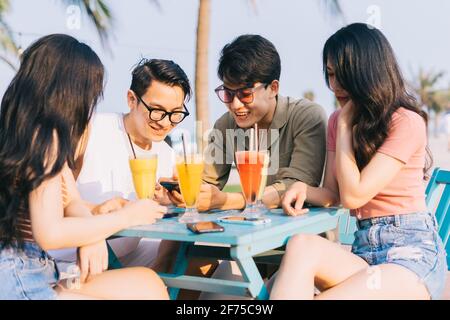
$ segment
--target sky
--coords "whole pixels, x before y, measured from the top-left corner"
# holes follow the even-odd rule
[[[98,112],[127,112],[126,93],[130,85],[132,68],[142,57],[170,59],[175,61],[185,70],[193,85],[194,81],[196,35],[198,0],[159,0],[160,9],[149,0],[105,0],[110,6],[115,17],[113,33],[109,49],[102,48],[94,27],[86,19],[82,20],[78,28],[68,27],[72,16],[67,5],[57,0],[11,0],[11,10],[6,15],[6,20],[14,32],[17,42],[24,48],[39,37],[52,33],[67,33],[90,45],[99,55],[106,67],[107,77],[104,99],[98,106]],[[214,88],[221,84],[216,75],[219,55],[223,46],[242,34],[259,34],[271,40],[279,51],[282,63],[281,94],[293,97],[301,97],[305,91],[313,90],[317,101],[330,114],[334,108],[332,94],[326,86],[323,78],[321,57],[324,42],[344,24],[331,16],[317,0],[211,0],[211,25],[209,55],[209,99],[211,124],[227,110],[214,94]],[[393,47],[406,78],[412,79],[419,69],[450,72],[450,31],[450,0],[370,0],[341,0],[346,22],[368,22],[381,28]],[[0,95],[4,93],[14,74],[10,68],[0,62]],[[188,130],[194,127],[195,116],[191,116],[179,126]],[[444,88],[450,84],[450,76],[446,75],[439,85]],[[194,98],[186,105],[194,114]]]

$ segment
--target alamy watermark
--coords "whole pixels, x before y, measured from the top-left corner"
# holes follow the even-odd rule
[[[380,30],[382,29],[382,19],[381,10],[380,6],[376,5],[371,5],[367,8],[366,12],[368,15],[366,22],[369,26],[370,27],[376,28]]]
[[[70,30],[80,30],[81,28],[81,21],[82,15],[81,8],[77,5],[71,5],[67,7],[66,12],[67,17],[66,22],[66,27]]]

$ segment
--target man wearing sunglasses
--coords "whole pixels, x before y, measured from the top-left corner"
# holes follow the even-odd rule
[[[184,103],[190,98],[191,90],[189,81],[185,73],[176,63],[166,60],[148,60],[144,59],[133,69],[131,86],[127,93],[129,112],[125,114],[119,113],[98,113],[94,115],[84,139],[79,147],[80,151],[76,161],[77,167],[76,177],[79,191],[83,199],[91,203],[102,203],[112,198],[117,197],[109,206],[110,212],[124,205],[128,200],[136,197],[128,160],[136,153],[136,157],[145,157],[149,155],[158,154],[157,178],[173,178],[174,159],[173,150],[164,140],[173,129],[190,114]],[[121,238],[108,241],[116,255],[124,266],[152,266],[155,261],[160,241],[142,241],[138,238]],[[166,190],[157,185],[159,198],[155,199],[162,204],[169,204]],[[73,251],[63,255],[54,254],[60,259],[69,262],[76,259]],[[103,207],[102,213],[108,212],[108,207]]]
[[[210,138],[206,151],[207,156],[213,155],[215,161],[206,165],[203,178],[206,183],[202,187],[198,205],[200,210],[219,209],[241,209],[245,207],[244,197],[239,193],[226,193],[221,191],[227,182],[232,166],[230,159],[234,159],[234,154],[237,148],[233,135],[239,128],[245,131],[257,124],[262,133],[267,132],[268,140],[262,148],[267,148],[270,154],[271,165],[263,198],[264,204],[269,207],[278,207],[285,191],[295,182],[300,181],[308,185],[316,187],[320,184],[325,157],[326,123],[326,116],[322,107],[308,100],[285,97],[279,95],[281,66],[279,54],[272,43],[259,35],[242,35],[223,48],[218,69],[218,75],[223,84],[215,90],[218,97],[228,110],[214,125],[214,133]],[[250,149],[246,138],[245,149]],[[223,139],[217,139],[217,134],[221,135]]]

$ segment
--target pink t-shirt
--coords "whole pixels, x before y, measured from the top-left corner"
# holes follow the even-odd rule
[[[425,188],[423,178],[423,169],[425,164],[427,137],[425,122],[421,116],[414,112],[404,108],[400,108],[392,115],[391,128],[386,139],[377,151],[399,160],[405,164],[395,178],[381,191],[377,195],[361,208],[352,211],[352,215],[356,216],[360,219],[393,215],[413,213],[427,210],[425,202]],[[336,149],[337,123],[340,109],[331,115],[328,125],[327,146],[327,150],[335,153]],[[332,172],[336,177],[335,164],[333,164]]]

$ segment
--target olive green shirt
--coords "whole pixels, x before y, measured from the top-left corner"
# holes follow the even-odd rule
[[[288,188],[297,181],[301,181],[311,186],[318,186],[321,181],[326,152],[326,132],[327,120],[326,115],[322,107],[306,99],[297,100],[292,98],[279,96],[274,116],[269,130],[260,130],[260,150],[267,149],[270,154],[270,161],[267,180],[267,186],[274,186],[281,197]],[[240,129],[237,125],[231,114],[228,112],[216,121],[208,140],[208,144],[205,150],[205,167],[203,179],[205,182],[216,186],[222,190],[227,183],[236,151],[249,150],[249,130]],[[247,138],[243,140],[235,137],[238,132],[247,134]]]

